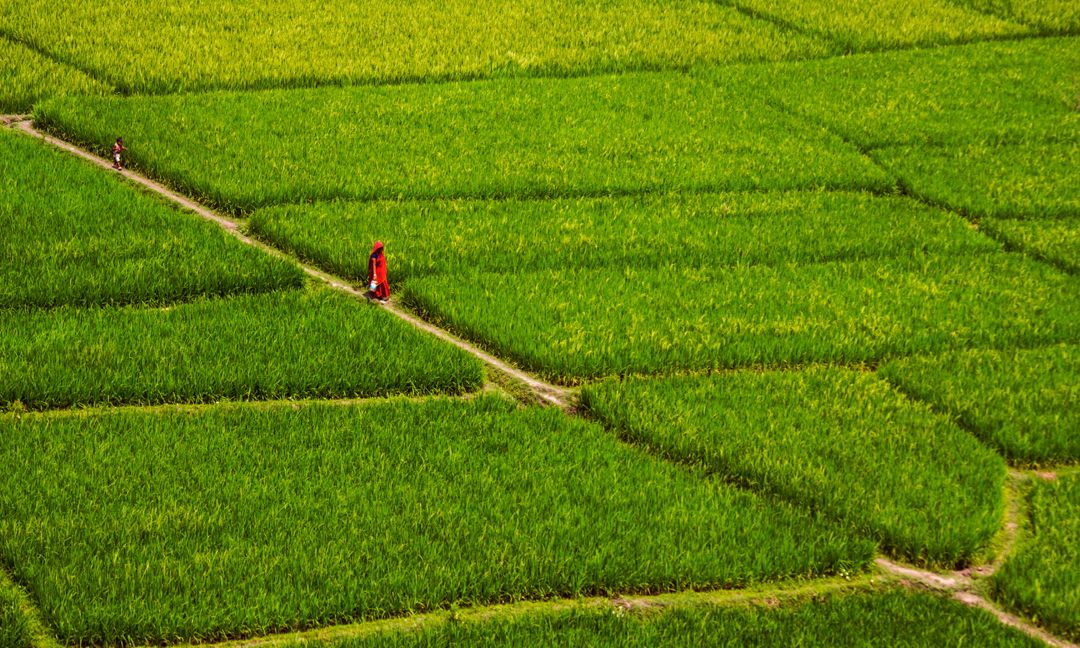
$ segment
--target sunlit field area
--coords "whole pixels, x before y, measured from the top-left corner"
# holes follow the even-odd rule
[[[1080,181],[1080,4],[1066,0],[659,0],[244,2],[0,2],[0,648],[270,645],[362,646],[1035,645],[1080,639]]]

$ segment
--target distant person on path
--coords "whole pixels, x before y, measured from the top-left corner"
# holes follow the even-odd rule
[[[112,149],[113,159],[113,169],[122,170],[123,166],[121,160],[121,153],[127,150],[123,143],[123,137],[118,137]]]
[[[380,302],[384,303],[390,298],[390,293],[387,281],[387,265],[383,245],[381,241],[376,241],[372,249],[368,262],[368,272],[369,296],[379,300]]]

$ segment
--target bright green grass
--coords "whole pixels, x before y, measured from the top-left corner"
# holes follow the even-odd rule
[[[1053,263],[1071,272],[1080,272],[1080,212],[1077,216],[1054,219],[1022,220],[998,218],[983,218],[980,223],[982,231],[1022,251]]]
[[[34,409],[90,404],[201,402],[223,399],[366,396],[398,393],[463,392],[479,388],[483,381],[483,369],[476,359],[419,331],[384,312],[346,296],[323,289],[307,292],[295,291],[199,301],[166,308],[107,308],[0,311],[0,404],[20,403]]]
[[[874,376],[845,369],[819,367],[793,372],[740,372],[708,377],[680,377],[603,382],[584,387],[581,400],[590,413],[634,441],[644,443],[675,459],[704,464],[711,473],[728,477],[840,518],[878,539],[887,551],[912,559],[950,567],[964,562],[974,555],[999,528],[1003,511],[1004,461],[944,417],[908,400]]]
[[[1036,141],[1075,142],[1080,136],[1080,38],[1054,38],[972,44],[964,46],[903,51],[770,66],[764,82],[760,66],[731,67],[702,73],[728,86],[763,88],[784,106],[825,125],[865,148],[905,144],[965,144]]]
[[[1072,473],[1053,481],[1036,483],[1031,493],[1029,533],[1021,536],[1018,549],[993,577],[994,596],[1007,605],[1034,617],[1038,622],[1073,640],[1080,640],[1080,544],[1077,540],[1080,535],[1080,473]]]
[[[662,267],[673,261],[691,267],[815,261],[904,254],[917,250],[951,253],[995,250],[999,245],[973,231],[960,217],[901,198],[879,198],[859,193],[755,193],[681,194],[552,200],[339,202],[273,207],[254,212],[249,222],[254,234],[340,275],[363,280],[367,275],[367,251],[376,238],[384,241],[395,280],[432,273],[455,274],[467,269],[501,272],[531,271],[541,269],[619,267]]]
[[[1057,270],[1015,254],[997,253],[972,256],[934,256],[770,267],[686,268],[674,261],[657,268],[566,270],[528,273],[440,275],[412,278],[403,288],[406,302],[431,318],[540,374],[565,383],[627,372],[661,373],[684,369],[701,369],[823,361],[854,362],[973,347],[1002,348],[1080,339],[1080,283]]]
[[[532,197],[679,189],[784,189],[788,188],[883,189],[893,186],[878,167],[838,138],[771,107],[747,89],[726,89],[679,74],[631,74],[573,79],[522,79],[459,83],[82,100],[67,98],[39,105],[34,114],[50,129],[103,150],[119,132],[125,135],[134,164],[228,210],[337,198]]]
[[[334,648],[480,646],[546,646],[624,648],[667,646],[717,646],[734,648],[748,646],[889,646],[893,647],[962,646],[1043,646],[1040,642],[1003,625],[988,614],[927,592],[891,591],[826,596],[776,607],[757,605],[722,607],[699,606],[614,614],[610,608],[579,608],[553,613],[475,621],[445,623],[429,629],[396,631],[364,638],[334,642],[315,642],[314,646]]]
[[[104,94],[112,91],[109,86],[75,69],[58,63],[22,45],[0,36],[0,61],[5,61],[0,68],[0,113],[28,113],[34,102],[42,98],[65,94]]]
[[[379,618],[451,605],[616,592],[653,592],[743,585],[773,579],[858,569],[872,558],[872,543],[854,538],[805,512],[759,498],[621,444],[597,426],[552,409],[526,409],[494,396],[466,401],[392,402],[354,406],[215,407],[196,413],[147,414],[134,411],[72,416],[32,415],[0,418],[0,552],[27,584],[61,642],[89,644],[219,639],[357,619]]]
[[[0,577],[0,648],[29,648],[33,645],[29,621],[23,613],[21,600],[17,593],[8,587],[4,577]]]
[[[1080,5],[1073,0],[951,0],[956,4],[970,7],[978,11],[991,12],[998,16],[1031,25],[1044,33],[1077,33],[1080,29]]]
[[[734,4],[817,35],[822,35],[838,43],[844,52],[914,45],[934,45],[1029,33],[1030,29],[1020,24],[965,8],[947,0],[846,0],[841,4],[827,0],[731,0]]]
[[[0,131],[0,245],[0,307],[103,303],[162,302],[201,295],[264,291],[303,285],[303,272],[296,266],[240,243],[216,226],[169,207],[84,162],[20,134]]]
[[[160,94],[211,88],[237,89],[496,76],[588,74],[637,69],[684,68],[696,64],[822,56],[831,50],[826,41],[784,30],[717,3],[698,0],[675,0],[657,3],[646,0],[420,0],[405,4],[382,0],[318,3],[301,0],[270,0],[209,4],[195,0],[146,0],[136,3],[106,0],[91,3],[27,0],[0,6],[0,28],[31,41],[63,60],[77,61],[125,90]]]
[[[897,175],[912,192],[924,198],[979,217],[1034,218],[1080,216],[1080,152],[1080,138],[1070,143],[1031,144],[993,146],[975,145],[952,148],[924,147],[887,148],[875,151],[874,155],[884,166]]]
[[[880,367],[882,375],[910,394],[948,413],[1002,452],[1009,461],[1023,464],[1062,461],[1080,461],[1080,357],[1080,348],[1071,344],[1038,349],[998,351],[981,350],[896,360]]]

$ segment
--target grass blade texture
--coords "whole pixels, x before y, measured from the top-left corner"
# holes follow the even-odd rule
[[[841,7],[827,0],[735,0],[735,4],[755,13],[790,25],[798,30],[825,36],[836,42],[845,52],[913,45],[938,45],[990,37],[1024,34],[1031,30],[1020,24],[974,11],[947,0],[846,0]]]
[[[725,88],[681,74],[630,74],[619,76],[434,84],[81,100],[66,98],[38,105],[34,116],[50,129],[103,150],[122,132],[135,165],[228,209],[251,209],[270,204],[346,198],[535,197],[680,189],[770,189],[815,188],[883,190],[893,186],[878,167],[837,137],[768,105],[758,90]]]
[[[529,273],[438,275],[411,279],[405,287],[404,301],[430,317],[548,377],[568,383],[615,374],[785,364],[816,361],[855,362],[965,348],[1027,346],[1080,339],[1080,284],[1059,271],[1014,254],[995,253],[947,258],[933,256],[819,264],[692,269],[672,264],[654,268],[544,271]]]
[[[5,63],[0,69],[0,113],[28,113],[35,101],[47,97],[68,94],[104,94],[112,91],[108,85],[73,68],[59,63],[23,45],[0,36],[0,59]]]
[[[1072,217],[1065,217],[1058,219],[1029,219],[1025,220],[998,218],[984,218],[980,220],[981,229],[990,235],[1026,253],[1054,264],[1071,273],[1080,273],[1080,215]]]
[[[925,401],[957,418],[967,428],[998,449],[1012,462],[1020,464],[1080,461],[1080,353],[1080,348],[1072,344],[1040,349],[997,351],[979,350],[935,356],[896,360],[881,367],[881,373],[905,392]]]
[[[1041,33],[1080,33],[1080,6],[1072,0],[954,0],[956,4],[970,7],[978,11],[990,12],[1002,17],[1034,26]]]
[[[355,406],[215,407],[196,413],[119,412],[89,416],[29,415],[0,419],[0,531],[0,555],[30,589],[61,642],[91,644],[220,639],[357,619],[371,619],[446,606],[594,593],[643,592],[740,585],[791,576],[807,576],[860,568],[871,558],[873,546],[807,514],[716,482],[621,444],[597,426],[552,409],[522,409],[507,399],[483,397],[467,401],[393,402]]]
[[[910,50],[770,66],[770,84],[759,86],[782,105],[827,126],[864,148],[906,145],[968,145],[1058,141],[1066,144],[1080,138],[1080,113],[1077,109],[1080,86],[1080,38],[1055,38],[981,43],[957,47]],[[732,87],[754,83],[760,73],[755,66],[723,68],[707,74]]]
[[[999,249],[998,245],[957,216],[902,198],[880,198],[861,193],[754,192],[750,193],[681,194],[545,200],[332,202],[313,205],[286,205],[255,211],[250,220],[251,229],[260,237],[343,276],[361,280],[367,277],[366,252],[374,239],[385,241],[396,280],[431,274],[458,274],[464,269],[497,272],[519,272],[561,268],[654,267],[674,258],[687,267],[827,261],[854,257],[897,256],[918,251],[958,253]]]
[[[988,146],[976,145],[953,148],[890,148],[874,151],[874,157],[898,176],[911,191],[932,201],[977,217],[1030,218],[1080,217],[1080,184],[1074,180],[1080,176],[1080,138],[1070,144],[1038,144],[1003,146]]]
[[[326,289],[306,293],[298,291],[200,301],[166,308],[60,308],[47,311],[0,311],[0,403],[20,402],[31,409],[90,404],[201,402],[225,398],[261,399],[270,398],[367,396],[398,393],[463,392],[479,388],[484,378],[481,364],[470,355],[417,330],[381,310]]]
[[[418,0],[405,5],[387,0],[366,0],[344,3],[313,3],[302,0],[256,0],[212,5],[196,0],[144,0],[138,3],[104,0],[91,4],[40,0],[0,5],[0,29],[30,41],[56,58],[77,62],[130,93],[160,94],[214,88],[241,89],[500,76],[585,74],[640,69],[685,68],[694,64],[820,56],[832,51],[828,41],[786,30],[716,2],[684,0],[657,3],[646,0]],[[122,19],[123,29],[101,29]]]
[[[33,644],[33,638],[31,633],[30,622],[23,612],[21,598],[10,586],[5,576],[0,576],[0,645],[4,648],[31,648]]]
[[[78,159],[9,130],[0,133],[0,231],[0,307],[171,301],[200,295],[266,291],[303,285],[303,274],[297,266],[240,243],[215,225],[169,207]]]
[[[1080,535],[1080,473],[1073,472],[1048,482],[1035,483],[1030,496],[1030,528],[1028,533],[1021,536],[1017,552],[1010,556],[993,578],[994,596],[1000,601],[1033,617],[1039,622],[1075,641],[1080,640],[1080,544],[1076,540]]]
[[[844,369],[816,368],[797,372],[746,372],[707,377],[681,377],[604,382],[584,388],[583,402],[592,414],[632,439],[688,463],[703,463],[710,471],[841,518],[877,538],[886,550],[907,558],[947,566],[962,564],[973,556],[997,530],[1002,518],[1005,466],[1001,459],[947,420],[906,399],[875,377]]]
[[[556,613],[476,621],[444,623],[432,629],[408,630],[337,642],[316,642],[315,646],[341,648],[476,646],[553,646],[601,648],[625,648],[665,646],[911,646],[1042,646],[1043,644],[997,622],[992,616],[948,599],[923,592],[894,591],[823,596],[779,607],[758,605],[721,607],[699,606],[613,615],[610,608],[579,609]]]

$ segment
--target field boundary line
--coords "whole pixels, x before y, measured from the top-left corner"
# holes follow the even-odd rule
[[[76,62],[62,58],[33,41],[26,38],[17,36],[4,27],[0,27],[0,38],[23,47],[40,56],[60,66],[72,69],[101,84],[114,92],[122,94],[127,94],[112,81],[104,77],[100,71]]]
[[[247,235],[240,231],[238,223],[215,212],[192,199],[184,196],[158,182],[127,169],[114,170],[110,162],[58,137],[37,130],[29,119],[12,119],[8,125],[118,175],[148,190],[205,219],[215,223],[241,242],[279,258],[286,259],[296,264],[308,275],[328,285],[332,288],[360,299],[368,297],[366,293],[343,279],[304,263],[280,250]],[[445,330],[425,321],[393,302],[382,304],[369,300],[373,304],[413,326],[457,347],[477,358],[490,368],[526,386],[542,402],[567,410],[572,409],[571,391],[546,382],[518,369]]]
[[[186,643],[173,645],[169,648],[275,648],[315,641],[325,642],[367,638],[372,636],[397,632],[413,632],[434,629],[451,622],[472,623],[556,614],[568,610],[608,609],[612,614],[643,614],[664,609],[712,606],[727,607],[759,605],[773,607],[786,603],[796,603],[824,594],[882,590],[880,574],[868,572],[852,578],[838,576],[829,578],[788,580],[739,590],[723,589],[700,591],[684,591],[652,595],[631,595],[593,596],[524,601],[460,608],[454,607],[404,616],[321,627],[211,643]]]
[[[27,591],[16,582],[10,570],[4,565],[0,564],[0,589],[5,589],[15,594],[20,613],[27,622],[32,648],[62,648],[62,644],[52,635],[43,619],[39,609]]]

